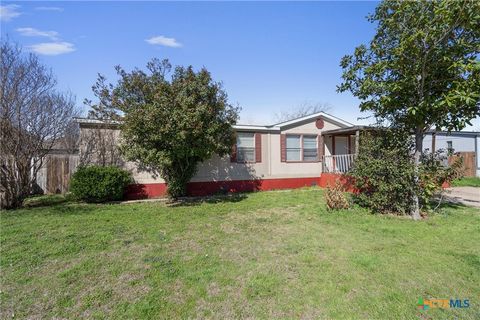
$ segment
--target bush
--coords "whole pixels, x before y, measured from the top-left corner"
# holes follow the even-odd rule
[[[71,181],[70,190],[77,199],[89,202],[102,202],[120,200],[123,198],[124,192],[126,187],[132,180],[129,172],[114,166],[108,166],[104,167],[100,166],[87,166],[85,167],[79,167],[77,171],[74,174]]]
[[[380,213],[410,214],[412,205],[412,199],[415,191],[414,166],[410,156],[413,150],[413,141],[409,134],[393,130],[382,130],[380,131],[374,131],[362,134],[359,152],[351,172],[349,174],[353,180],[354,188],[359,191],[353,196],[354,201],[363,207],[368,208],[375,212]]]
[[[459,158],[448,166],[443,165],[447,159],[447,152],[441,149],[434,153],[425,153],[422,155],[421,162],[419,180],[419,199],[423,209],[426,211],[431,210],[431,203],[435,195],[440,195],[444,191],[443,188],[444,184],[451,184],[454,180],[462,177],[464,173],[464,168],[463,159]],[[439,197],[440,201],[444,198],[443,197]],[[440,202],[437,205],[438,208]]]
[[[402,131],[383,129],[379,131],[374,131],[362,134],[358,156],[349,175],[352,179],[355,189],[359,191],[354,195],[354,201],[360,205],[379,213],[409,214],[412,208],[414,194],[418,195],[421,209],[424,213],[431,209],[430,204],[434,196],[442,191],[442,184],[450,182],[461,175],[462,161],[457,161],[449,167],[443,165],[446,159],[442,149],[432,154],[425,151],[422,156],[418,174],[419,178],[418,184],[415,180],[415,167],[412,160],[413,148],[413,143],[411,135]]]
[[[344,209],[348,209],[350,205],[348,200],[345,194],[342,184],[338,181],[337,180],[333,186],[328,186],[326,190],[325,197],[328,210],[329,209],[333,210]]]

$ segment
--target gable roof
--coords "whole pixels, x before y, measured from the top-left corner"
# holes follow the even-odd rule
[[[295,119],[271,125],[261,126],[263,125],[246,125],[238,124],[231,126],[236,130],[252,131],[275,132],[280,132],[283,128],[291,126],[319,118],[323,118],[338,125],[342,128],[346,128],[354,125],[339,118],[324,112],[319,112],[305,116]],[[120,124],[122,122],[112,120],[108,121],[84,118],[74,118],[75,121],[80,124],[101,125],[106,125],[115,126]]]
[[[239,124],[231,126],[236,130],[253,131],[278,132],[280,131],[280,127],[273,126],[251,125],[246,125]]]
[[[273,126],[282,128],[311,120],[322,117],[323,118],[339,125],[342,127],[348,127],[353,126],[353,124],[343,120],[339,118],[324,112],[320,112],[308,115],[299,118],[286,121],[275,124]]]

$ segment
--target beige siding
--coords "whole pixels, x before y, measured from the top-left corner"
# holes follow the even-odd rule
[[[319,135],[322,131],[340,128],[340,125],[324,120],[324,129],[320,130],[315,126],[315,119],[296,126],[291,126],[280,132],[263,132],[261,137],[262,141],[262,161],[259,163],[241,163],[231,162],[229,155],[224,157],[214,156],[209,160],[199,165],[198,171],[192,180],[193,182],[208,181],[239,180],[264,179],[292,178],[311,177],[318,177],[321,173],[322,167],[321,162],[313,162],[295,163],[281,162],[281,157],[280,134],[306,134]],[[123,164],[125,168],[131,171],[136,182],[141,184],[156,183],[163,183],[164,181],[158,177],[152,177],[151,173],[143,171],[139,171],[135,163],[128,162]],[[331,141],[325,139],[326,144],[325,154],[329,156],[331,148]],[[119,138],[116,132],[115,137]]]
[[[303,134],[301,133],[310,134],[320,134],[320,132],[325,131],[341,128],[340,126],[332,122],[330,122],[326,120],[324,122],[324,128],[320,130],[316,126],[315,122],[317,120],[313,120],[308,122],[290,127],[282,131],[282,133],[296,133]]]

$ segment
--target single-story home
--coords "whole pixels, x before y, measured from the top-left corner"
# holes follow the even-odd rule
[[[197,173],[191,180],[187,187],[189,194],[194,196],[213,194],[219,192],[285,189],[316,185],[324,187],[333,182],[339,174],[347,172],[352,166],[359,143],[360,132],[371,129],[367,126],[357,126],[325,112],[320,112],[292,120],[265,126],[257,125],[233,125],[238,137],[231,154],[223,157],[215,156],[199,165]],[[131,199],[165,196],[167,187],[163,179],[153,176],[150,172],[142,171],[134,162],[122,162],[121,165],[132,172],[135,183],[128,188],[127,197]],[[82,118],[77,118],[80,128],[80,158],[93,149],[92,144],[89,139],[93,132],[103,131],[108,133],[109,139],[101,143],[102,146],[115,144],[114,140],[119,138],[119,123]],[[424,146],[433,142],[427,134]],[[475,133],[475,146],[477,146],[479,134]],[[441,141],[439,137],[444,135],[437,132],[437,141]],[[454,133],[462,136],[464,133]]]
[[[362,128],[325,112],[321,112],[289,121],[264,126],[235,124],[234,128],[237,133],[237,142],[233,149],[232,154],[224,157],[215,156],[199,165],[198,170],[188,186],[188,194],[193,195],[203,195],[229,191],[245,191],[295,188],[314,185],[325,186],[332,181],[332,173],[345,172],[351,167],[355,152],[358,148],[359,132]],[[166,185],[164,180],[138,168],[135,163],[126,162],[122,165],[132,172],[135,183],[128,189],[127,198],[159,197],[166,193]],[[89,131],[101,129],[114,132],[113,136],[118,137],[118,124],[112,121],[106,125],[103,121],[81,118],[77,118],[80,128],[80,157],[90,146],[85,137],[90,136]]]

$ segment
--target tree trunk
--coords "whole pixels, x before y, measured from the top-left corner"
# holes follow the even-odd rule
[[[423,150],[423,133],[419,128],[415,132],[415,142],[414,165],[414,177],[415,187],[418,187],[419,181],[419,174],[420,158],[422,154]],[[415,221],[421,219],[419,199],[417,190],[415,190],[413,196],[413,204],[411,212],[412,217]]]

